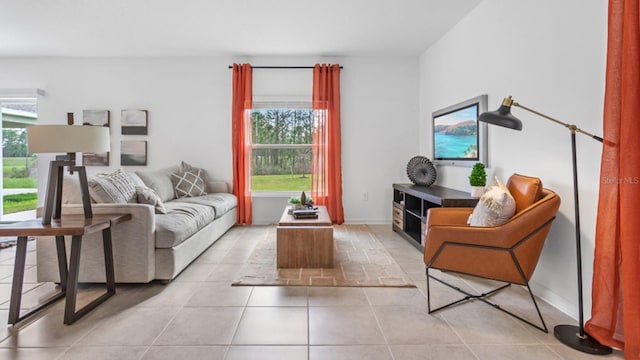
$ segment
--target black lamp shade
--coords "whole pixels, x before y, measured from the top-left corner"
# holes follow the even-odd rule
[[[479,115],[479,121],[485,122],[494,125],[512,129],[517,130],[522,130],[522,122],[517,118],[510,113],[511,106],[501,105],[498,110],[494,111],[486,112]]]

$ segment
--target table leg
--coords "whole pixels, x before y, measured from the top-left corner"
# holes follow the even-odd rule
[[[68,269],[67,268],[67,262],[65,242],[64,236],[55,236],[58,262],[60,278],[60,283],[61,289],[64,293],[66,290]]]
[[[105,260],[105,266],[107,285],[107,291],[103,294],[80,309],[76,311],[76,307],[78,287],[78,277],[79,273],[82,236],[73,236],[72,240],[67,283],[67,296],[65,306],[64,323],[68,325],[73,323],[88,312],[115,294],[115,285],[114,268],[111,235],[110,229],[106,229],[102,231]]]
[[[72,324],[75,320],[74,316],[75,312],[79,271],[81,244],[82,236],[73,235],[72,240],[67,283],[65,308],[64,317],[64,324]]]
[[[111,228],[103,229],[103,245],[104,251],[105,271],[107,291],[114,294],[116,290],[115,285],[114,260],[113,253],[111,232]]]
[[[17,245],[14,266],[12,287],[10,304],[8,322],[11,324],[16,324],[19,320],[20,309],[26,260],[27,244],[27,237],[17,237]]]
[[[56,294],[43,303],[36,306],[22,316],[20,316],[20,311],[22,294],[27,251],[27,237],[18,237],[14,267],[12,287],[9,310],[8,323],[14,325],[20,321],[34,314],[41,309],[53,303],[65,295],[64,289],[59,293]],[[65,275],[66,273],[66,266],[65,268]]]

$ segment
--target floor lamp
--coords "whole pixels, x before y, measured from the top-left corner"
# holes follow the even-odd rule
[[[511,107],[514,105],[567,128],[571,134],[573,177],[574,207],[575,215],[575,237],[577,256],[578,291],[579,311],[579,326],[569,325],[557,325],[554,329],[554,334],[557,339],[566,345],[578,350],[586,353],[603,355],[611,353],[611,348],[604,346],[584,332],[582,276],[580,228],[576,150],[576,145],[575,136],[576,132],[581,133],[593,139],[602,143],[603,139],[587,132],[579,128],[575,125],[565,123],[519,104],[509,96],[503,100],[502,104],[498,110],[484,113],[479,116],[479,121],[516,130],[522,130],[522,122],[517,118],[511,114]]]
[[[64,168],[68,167],[70,174],[77,172],[79,178],[85,219],[93,218],[91,207],[85,166],[76,166],[76,152],[83,152],[98,153],[110,151],[109,128],[100,126],[47,125],[27,126],[27,140],[29,153],[66,153],[66,156],[59,157],[50,163],[42,220],[43,225],[51,224],[52,220],[61,219],[61,209]]]

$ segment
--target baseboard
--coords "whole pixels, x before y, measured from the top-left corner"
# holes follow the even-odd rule
[[[391,220],[387,218],[381,219],[358,218],[345,218],[345,224],[363,224],[382,225],[387,224],[391,226]]]
[[[578,306],[575,304],[560,296],[545,286],[535,281],[531,281],[529,284],[534,294],[541,299],[562,312],[576,320],[578,319]]]

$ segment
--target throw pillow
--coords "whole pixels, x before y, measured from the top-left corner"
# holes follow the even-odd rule
[[[492,227],[501,225],[507,222],[515,213],[516,208],[515,201],[507,187],[496,178],[485,192],[480,198],[469,219],[468,223],[472,226],[477,226]]]
[[[194,171],[175,172],[171,174],[171,179],[174,187],[176,198],[201,196],[207,194],[205,190],[206,183],[202,175],[202,169],[198,169]]]
[[[121,169],[119,169],[111,173],[107,173],[97,174],[88,181],[90,197],[95,203],[129,203],[136,202],[136,193],[135,188],[137,184],[135,179],[127,173]]]
[[[151,205],[155,207],[155,213],[166,214],[167,211],[162,201],[157,193],[152,189],[148,187],[144,186],[136,186],[135,191],[136,189],[137,199],[139,203]]]
[[[192,172],[200,170],[201,177],[202,177],[206,185],[208,181],[207,174],[207,173],[204,169],[192,166],[192,165],[183,161],[182,161],[180,165],[180,169],[179,171],[183,172],[190,171]]]
[[[144,185],[154,190],[160,197],[163,202],[169,201],[175,198],[175,194],[174,187],[171,180],[171,173],[179,171],[179,166],[173,166],[169,167],[151,171],[138,171],[136,173],[144,183]]]

